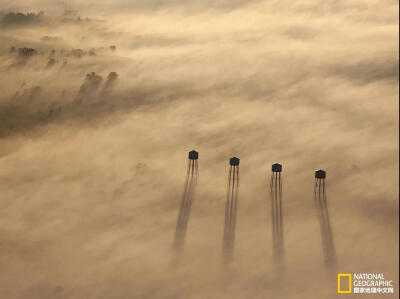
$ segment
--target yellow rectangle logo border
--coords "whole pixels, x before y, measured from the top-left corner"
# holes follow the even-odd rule
[[[338,284],[338,293],[352,293],[352,274],[350,273],[339,273],[337,274]],[[341,277],[348,277],[349,279],[349,286],[348,290],[342,291],[341,288],[341,282],[340,284]]]

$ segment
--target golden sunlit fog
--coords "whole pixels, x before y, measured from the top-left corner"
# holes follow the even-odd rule
[[[336,273],[382,273],[395,283],[395,293],[384,298],[397,298],[398,292],[398,1],[240,1],[144,1],[98,1],[0,0],[0,288],[1,298],[114,298],[180,298],[184,299],[223,298],[338,298]],[[234,156],[240,157],[240,180],[236,186],[235,223],[229,262],[223,256],[229,167],[228,159]],[[314,171],[326,169],[326,201],[330,227],[329,247],[324,234],[325,212],[321,214],[314,197]],[[283,164],[279,199],[271,189],[271,163]],[[188,153],[192,149],[199,151],[198,170],[186,182]],[[280,246],[276,247],[273,199],[281,201]],[[335,253],[335,262],[327,265],[324,250],[327,246]],[[182,198],[191,201],[182,219]],[[175,245],[179,226],[183,228],[179,249]]]

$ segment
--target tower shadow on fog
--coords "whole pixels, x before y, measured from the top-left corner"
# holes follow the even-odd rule
[[[233,257],[234,246],[235,240],[236,216],[237,205],[238,195],[238,189],[240,180],[239,177],[239,167],[240,159],[236,157],[232,157],[229,161],[230,166],[229,170],[228,179],[228,187],[226,203],[225,220],[223,240],[223,256],[224,262],[228,263],[232,261]]]
[[[193,150],[189,152],[188,159],[188,166],[184,189],[181,201],[178,217],[175,234],[174,244],[174,248],[178,250],[183,247],[187,229],[191,207],[193,202],[196,187],[198,178],[198,152]]]
[[[326,172],[323,170],[317,170],[315,173],[314,196],[314,202],[315,206],[318,216],[320,224],[322,240],[324,259],[326,266],[334,268],[336,265],[336,256],[335,249],[330,221],[329,216],[327,204],[326,187],[325,181],[326,177]]]
[[[282,200],[282,181],[281,177],[282,169],[282,165],[277,163],[272,165],[272,169],[270,183],[270,196],[271,200],[272,222],[273,250],[274,260],[276,263],[281,264],[283,261],[284,253],[283,230],[283,223]]]

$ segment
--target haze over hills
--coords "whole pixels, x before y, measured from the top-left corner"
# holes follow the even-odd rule
[[[330,225],[335,246],[337,272],[384,273],[386,279],[398,279],[398,204],[398,4],[391,1],[202,1],[93,1],[0,0],[0,269],[0,293],[11,298],[336,298],[336,275],[325,267],[318,212],[313,203],[314,170],[327,170],[326,188]],[[229,167],[228,158],[240,156],[240,187],[238,191],[234,255],[228,269],[222,262],[225,208]],[[187,151],[199,150],[198,176],[185,232],[185,242],[178,255],[174,249],[174,239],[187,167]],[[270,166],[276,162],[282,163],[283,265],[274,263],[270,189]]]

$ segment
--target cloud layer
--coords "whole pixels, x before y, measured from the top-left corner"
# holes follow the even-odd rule
[[[104,1],[96,2],[69,1],[62,5],[53,1],[3,1],[0,34],[0,195],[0,291],[9,298],[336,298],[336,273],[324,265],[323,245],[318,214],[313,201],[314,170],[322,168],[327,171],[327,198],[330,224],[335,247],[337,272],[361,272],[384,273],[386,278],[398,281],[398,188],[398,14],[398,4],[391,1],[211,1]],[[234,256],[228,268],[221,263],[225,206],[229,170],[228,159],[231,155],[240,157],[240,183],[237,206]],[[187,165],[187,152],[193,148],[199,151],[199,173],[186,229],[184,247],[177,254],[173,245]],[[270,191],[270,164],[283,163],[282,196],[284,265],[274,263]],[[40,22],[26,22],[27,13],[34,13]]]

